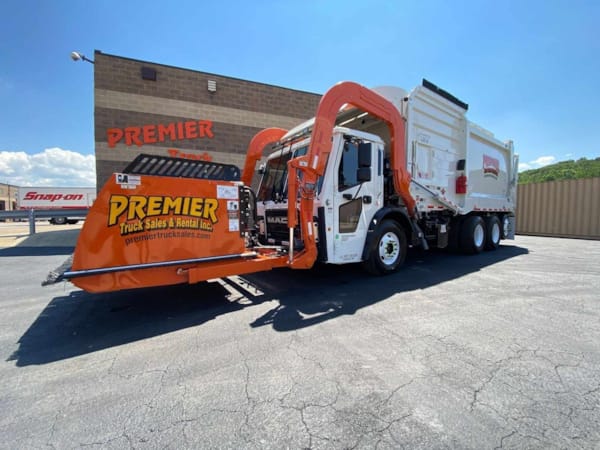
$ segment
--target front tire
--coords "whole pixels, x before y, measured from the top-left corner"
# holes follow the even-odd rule
[[[376,232],[377,233],[369,251],[368,259],[364,263],[365,269],[370,273],[376,275],[385,275],[395,272],[404,262],[407,250],[407,241],[405,231],[394,222],[388,220],[381,223]]]
[[[460,247],[462,251],[468,254],[476,254],[481,252],[484,248],[486,241],[486,228],[483,219],[479,216],[471,216],[466,218],[461,227],[460,234]]]

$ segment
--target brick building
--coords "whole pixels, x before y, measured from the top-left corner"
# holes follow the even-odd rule
[[[264,127],[279,127],[288,129],[313,116],[321,95],[218,75],[115,56],[96,51],[94,60],[95,136],[97,187],[101,187],[113,172],[119,172],[140,153],[209,160],[243,166],[247,146],[253,136]]]
[[[0,211],[11,211],[17,209],[17,197],[18,187],[10,184],[0,183]]]

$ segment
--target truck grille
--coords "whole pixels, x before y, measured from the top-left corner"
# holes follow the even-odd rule
[[[265,224],[266,236],[269,243],[280,244],[283,242],[288,242],[290,239],[290,231],[287,222],[287,209],[272,209],[265,211]],[[297,224],[294,233],[294,237],[299,240],[300,234],[300,229]]]
[[[273,239],[275,244],[280,244],[282,241],[289,242],[289,230],[287,222],[287,210],[265,210],[266,218],[265,216],[266,235],[267,239]],[[298,227],[295,228],[295,236],[299,235]]]
[[[289,230],[287,218],[287,209],[279,209],[275,210],[265,210],[265,228],[266,240],[268,244],[282,245],[282,242],[289,246]],[[294,247],[297,251],[304,247],[301,238],[301,229],[299,223],[297,224],[294,230]],[[313,217],[313,229],[317,243],[321,242],[319,238],[319,220],[317,217]]]

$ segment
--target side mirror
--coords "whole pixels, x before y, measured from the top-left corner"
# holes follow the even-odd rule
[[[264,163],[260,165],[257,171],[259,175],[264,175],[266,171],[266,163],[265,165]]]

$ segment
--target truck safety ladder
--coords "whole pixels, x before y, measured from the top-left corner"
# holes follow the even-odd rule
[[[147,175],[183,178],[206,179],[228,181],[240,181],[240,171],[238,167],[233,165],[204,161],[144,154],[140,154],[122,171],[127,174],[138,175]]]

